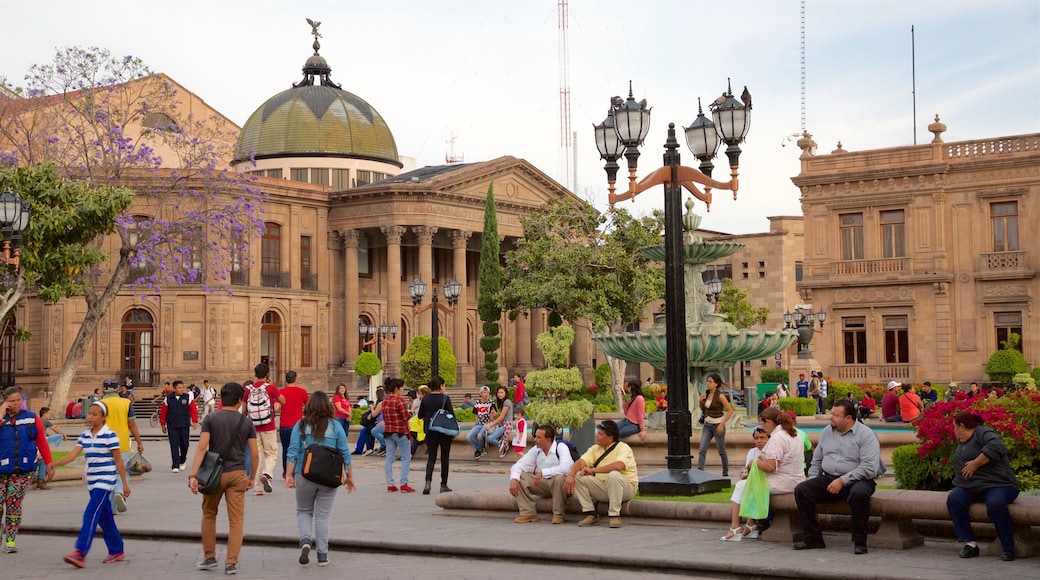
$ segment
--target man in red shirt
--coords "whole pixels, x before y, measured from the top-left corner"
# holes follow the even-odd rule
[[[285,373],[286,385],[279,391],[278,400],[280,407],[280,415],[279,436],[282,448],[282,463],[283,467],[282,476],[284,481],[286,474],[285,469],[287,454],[293,428],[298,421],[303,418],[304,407],[310,397],[306,390],[296,385],[297,372],[290,370]]]
[[[902,386],[900,382],[892,380],[888,384],[888,390],[882,400],[882,419],[887,422],[898,422],[903,420],[899,412],[899,392],[898,388]]]
[[[266,363],[259,363],[254,370],[256,380],[250,385],[246,386],[244,403],[242,407],[256,429],[258,451],[262,456],[262,468],[257,470],[254,495],[263,495],[272,491],[270,472],[274,471],[278,458],[278,437],[276,432],[275,415],[278,405],[279,392],[277,386],[268,382],[269,368]]]
[[[513,380],[515,384],[513,399],[515,404],[521,404],[526,406],[529,402],[527,398],[525,385],[521,376],[518,373],[513,375]]]

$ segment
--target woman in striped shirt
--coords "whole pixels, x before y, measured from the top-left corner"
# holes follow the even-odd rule
[[[83,524],[73,552],[64,557],[64,561],[79,568],[83,568],[97,528],[100,524],[109,555],[102,561],[106,564],[117,562],[125,558],[123,540],[116,526],[109,497],[119,477],[123,485],[123,497],[129,497],[130,491],[125,468],[121,460],[119,439],[115,432],[106,426],[107,406],[103,401],[95,401],[90,405],[87,416],[88,429],[80,435],[74,448],[66,456],[55,462],[55,466],[66,465],[76,458],[81,451],[85,451],[86,464],[85,477],[90,496],[83,518]]]

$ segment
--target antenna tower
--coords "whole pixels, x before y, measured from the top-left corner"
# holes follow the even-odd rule
[[[568,39],[569,19],[569,0],[558,0],[558,42],[560,114],[560,150],[558,155],[560,166],[560,181],[565,184],[572,183],[572,191],[577,191],[577,178],[572,163],[575,154],[571,126],[571,112],[569,74],[569,43]]]
[[[445,154],[445,163],[448,164],[462,163],[464,160],[464,155],[460,153],[461,154],[456,155],[454,148],[456,137],[452,132],[449,139],[445,142],[449,147]]]

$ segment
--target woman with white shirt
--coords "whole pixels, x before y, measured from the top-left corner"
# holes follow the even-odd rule
[[[771,407],[762,411],[759,416],[762,427],[769,436],[769,440],[755,461],[759,470],[765,473],[771,494],[792,493],[797,485],[805,479],[803,468],[803,444],[795,428],[792,418],[775,407]],[[736,485],[732,496],[731,527],[728,533],[720,539],[724,541],[739,541],[745,538],[759,538],[759,530],[754,519],[748,519],[746,525],[741,525],[739,512],[746,480],[741,480]]]

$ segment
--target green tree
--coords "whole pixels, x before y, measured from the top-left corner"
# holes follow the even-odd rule
[[[502,308],[499,297],[502,285],[502,270],[500,260],[500,248],[495,201],[492,182],[489,186],[486,199],[479,270],[478,314],[483,324],[483,335],[479,343],[485,359],[485,382],[494,390],[499,385],[498,358],[498,351],[501,345],[500,328],[499,322],[501,318]]]
[[[1002,348],[992,354],[986,363],[984,369],[990,380],[1009,384],[1017,373],[1028,373],[1028,365],[1023,354],[1017,349],[1021,338],[1017,333],[1011,333],[1008,340],[1002,342]]]
[[[96,243],[99,237],[115,232],[115,217],[131,205],[133,194],[129,189],[104,186],[94,186],[87,182],[62,179],[54,165],[47,164],[31,167],[0,169],[0,190],[14,190],[31,205],[31,218],[24,233],[20,253],[20,265],[16,273],[13,266],[3,265],[0,270],[6,274],[0,282],[0,319],[5,318],[27,289],[34,291],[40,299],[49,302],[84,294],[86,280],[81,274],[103,264],[109,258]]]
[[[361,353],[355,360],[354,367],[354,371],[358,376],[371,377],[379,374],[382,369],[382,364],[376,354],[367,351]]]
[[[550,368],[529,372],[526,377],[526,385],[534,399],[526,411],[537,424],[550,424],[559,428],[567,427],[576,428],[582,425],[592,414],[594,410],[593,402],[586,400],[568,400],[566,396],[583,391],[585,387],[579,368],[563,368],[566,363],[566,355],[574,340],[575,334],[572,328],[565,326],[557,326],[538,335],[536,342]]]
[[[402,379],[408,387],[413,388],[423,384],[428,384],[431,379],[431,350],[432,341],[430,335],[420,335],[415,337],[410,341],[406,350],[402,355],[400,362],[400,370]],[[440,336],[438,340],[439,373],[448,386],[454,386],[456,382],[456,370],[457,360],[453,353],[450,343],[446,337]]]
[[[549,202],[533,214],[521,218],[524,233],[506,259],[502,304],[512,319],[543,307],[574,326],[583,326],[597,333],[621,332],[629,325],[640,321],[648,303],[663,296],[664,283],[662,267],[641,254],[640,248],[661,243],[664,216],[659,212],[638,219],[619,207],[600,215],[589,205],[557,200]],[[607,357],[613,375],[612,392],[619,409],[623,397],[624,361]]]
[[[718,302],[718,311],[726,316],[728,321],[739,329],[745,329],[758,324],[764,324],[768,318],[769,308],[757,308],[747,300],[748,292],[736,287],[730,278],[724,278],[723,283],[723,289]]]

